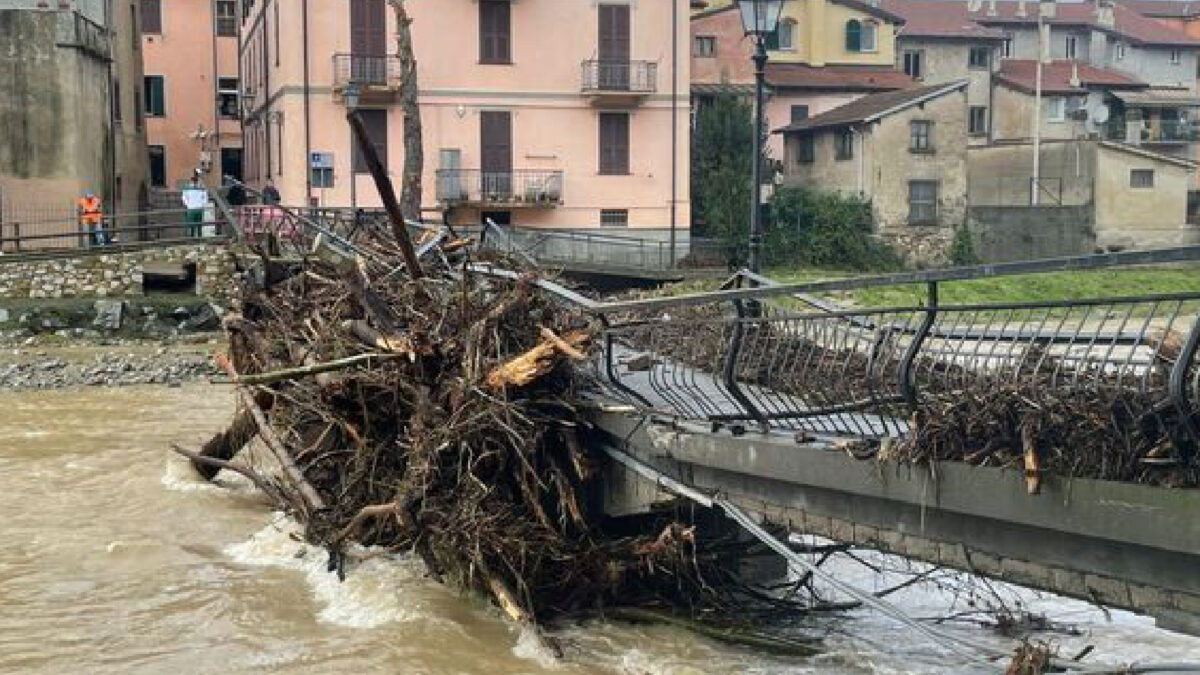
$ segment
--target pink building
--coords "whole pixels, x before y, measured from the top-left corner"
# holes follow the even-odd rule
[[[640,229],[639,236],[665,236],[673,224],[684,231],[689,221],[688,150],[688,0],[407,0],[418,64],[425,161],[422,207],[449,211],[454,223],[478,223],[483,216],[522,226],[574,228],[623,227]],[[247,2],[241,54],[246,96],[247,178],[256,185],[272,179],[287,203],[375,207],[379,201],[370,177],[356,160],[345,118],[347,85],[361,89],[359,111],[394,180],[403,166],[402,116],[399,105],[394,15],[386,0],[293,1],[281,12],[279,0]]]
[[[239,118],[238,0],[140,0],[145,78],[140,90],[146,115],[147,140],[149,147],[151,185],[156,188],[175,190],[199,168],[206,171],[206,183],[219,184],[222,175],[242,176],[242,152],[241,126]]]

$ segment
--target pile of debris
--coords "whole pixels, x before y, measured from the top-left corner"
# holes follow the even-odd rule
[[[419,261],[401,252],[407,243],[377,236],[353,254],[324,243],[318,254],[289,262],[266,258],[259,286],[247,281],[238,310],[225,318],[231,353],[221,362],[239,388],[241,411],[228,431],[213,438],[198,454],[183,450],[209,478],[223,467],[244,473],[305,525],[307,539],[329,550],[330,570],[344,574],[351,543],[416,552],[438,579],[488,596],[516,621],[531,623],[622,608],[715,615],[746,604],[749,592],[729,570],[745,547],[720,532],[712,536],[672,508],[635,524],[606,519],[599,510],[602,453],[582,442],[578,392],[589,370],[573,363],[587,358],[597,327],[590,318],[566,311],[537,289],[535,272],[502,276],[473,271],[461,241],[444,242]],[[273,477],[229,460],[255,436],[271,451],[279,468]]]

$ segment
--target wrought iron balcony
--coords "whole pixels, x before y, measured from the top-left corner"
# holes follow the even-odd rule
[[[657,92],[657,63],[648,61],[613,61],[589,60],[582,63],[581,91],[594,99],[609,97],[640,97]]]
[[[333,81],[334,93],[340,96],[347,86],[353,84],[357,86],[364,103],[370,103],[369,97],[382,94],[389,97],[400,88],[402,76],[399,56],[393,55],[364,55],[341,53],[333,55],[334,76]]]
[[[486,172],[476,169],[441,169],[436,172],[436,192],[438,201],[446,205],[459,206],[501,206],[511,208],[552,208],[561,204],[563,200],[563,172],[559,170],[536,170],[520,169],[503,172]]]

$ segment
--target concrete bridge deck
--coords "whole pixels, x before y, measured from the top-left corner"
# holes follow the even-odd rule
[[[1045,478],[1039,495],[1026,494],[1022,472],[942,461],[929,468],[852,458],[835,439],[797,440],[792,434],[750,432],[737,436],[702,425],[643,416],[637,412],[594,412],[595,442],[610,443],[656,469],[702,491],[718,492],[738,505],[794,532],[814,534],[1014,583],[1154,616],[1165,627],[1200,634],[1200,518],[1200,490],[1178,490],[1085,479]],[[636,473],[617,465],[610,469],[606,508],[615,516],[636,513],[671,498]]]

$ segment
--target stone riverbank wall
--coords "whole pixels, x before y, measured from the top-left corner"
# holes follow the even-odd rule
[[[214,243],[120,250],[91,251],[50,256],[0,256],[0,299],[86,298],[91,297],[137,297],[145,295],[144,274],[147,268],[170,266],[186,269],[195,266],[195,294],[227,306],[233,298],[235,291],[235,270],[234,259],[226,243]]]

